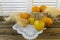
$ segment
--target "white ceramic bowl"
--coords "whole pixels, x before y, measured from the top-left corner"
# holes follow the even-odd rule
[[[24,38],[29,39],[33,39],[37,38],[39,34],[43,33],[43,30],[45,30],[47,28],[45,28],[42,30],[41,31],[37,31],[34,27],[33,25],[28,25],[27,27],[23,28],[19,26],[16,24],[13,26],[13,28],[15,31],[16,29],[18,33],[23,35]]]

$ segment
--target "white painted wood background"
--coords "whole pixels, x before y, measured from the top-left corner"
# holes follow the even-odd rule
[[[14,12],[31,12],[31,7],[34,5],[41,6],[39,5],[44,5],[52,7],[60,7],[59,3],[60,5],[60,0],[0,0],[0,16],[4,16],[5,15],[6,16],[12,14]]]

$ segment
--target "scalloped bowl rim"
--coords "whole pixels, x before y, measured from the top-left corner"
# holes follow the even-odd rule
[[[24,33],[19,31],[20,30],[15,27],[17,24],[15,24],[15,26],[14,24],[12,28],[17,31],[18,34],[22,34],[25,39],[33,39],[37,38],[39,34],[43,33],[43,30],[47,29],[45,28],[42,30],[36,33],[35,36],[31,37],[27,37]]]

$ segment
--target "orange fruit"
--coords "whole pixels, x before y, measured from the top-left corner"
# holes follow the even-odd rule
[[[25,19],[28,19],[30,16],[31,15],[27,13],[23,13],[22,15],[21,13],[21,17]]]
[[[53,24],[53,20],[52,19],[48,17],[45,17],[41,19],[46,23],[46,26],[51,26],[49,25]]]
[[[33,6],[32,8],[32,12],[40,12],[40,8],[37,6]]]
[[[45,6],[47,5],[41,5],[40,7],[40,11],[43,12],[44,12],[47,7]]]

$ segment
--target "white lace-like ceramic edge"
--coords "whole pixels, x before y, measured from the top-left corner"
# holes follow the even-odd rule
[[[36,35],[32,37],[27,37],[24,33],[19,31],[15,26],[14,24],[13,29],[17,31],[17,33],[22,34],[24,38],[29,39],[33,39],[37,38],[39,34],[43,33],[43,30],[47,29],[45,28],[42,30],[36,33]]]

